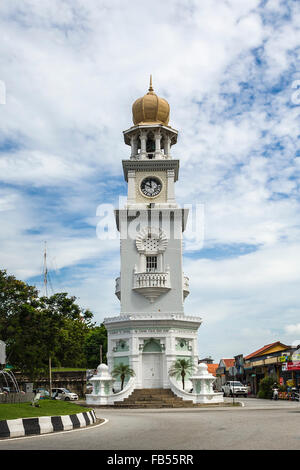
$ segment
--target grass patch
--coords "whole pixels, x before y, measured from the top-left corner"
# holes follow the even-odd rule
[[[21,418],[37,417],[46,416],[56,416],[74,414],[80,413],[91,410],[91,408],[86,408],[74,403],[66,402],[64,401],[43,399],[39,401],[39,407],[35,407],[31,406],[31,402],[24,403],[10,404],[0,404],[0,420],[5,420]]]

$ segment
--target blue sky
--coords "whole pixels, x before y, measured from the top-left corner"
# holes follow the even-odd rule
[[[103,203],[118,205],[118,196],[127,194],[120,160],[129,157],[130,149],[123,143],[122,131],[132,126],[131,103],[146,92],[151,72],[156,93],[167,99],[171,108],[170,124],[179,131],[178,144],[172,148],[173,157],[180,159],[180,177],[176,185],[176,196],[180,205],[198,203],[204,206],[204,243],[187,234],[185,238],[184,271],[190,278],[191,293],[185,302],[185,313],[202,316],[203,323],[199,331],[199,356],[210,355],[216,360],[242,353],[247,354],[267,343],[280,340],[289,344],[300,339],[299,291],[300,277],[300,254],[299,185],[300,169],[299,120],[300,100],[295,99],[295,80],[299,80],[300,22],[300,5],[298,1],[218,0],[172,0],[148,2],[144,1],[98,0],[26,0],[22,2],[7,0],[0,4],[0,79],[6,89],[6,101],[0,107],[0,265],[19,278],[42,287],[43,241],[47,241],[53,291],[67,291],[76,296],[83,307],[91,308],[97,322],[119,313],[119,303],[114,294],[114,280],[119,274],[119,240],[98,240],[96,234],[98,206]]]

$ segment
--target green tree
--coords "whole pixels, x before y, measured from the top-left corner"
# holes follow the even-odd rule
[[[80,308],[76,303],[76,298],[64,293],[59,293],[49,297],[38,297],[38,292],[36,288],[18,280],[13,276],[7,274],[6,270],[0,270],[0,339],[6,342],[7,361],[33,380],[43,374],[47,373],[50,356],[53,365],[86,366],[86,360],[84,347],[85,339],[90,329],[94,327],[92,320],[93,315],[90,311]]]
[[[177,359],[173,364],[170,369],[168,374],[172,377],[176,377],[177,380],[181,377],[183,389],[184,391],[185,385],[185,380],[186,376],[191,374],[193,371],[195,367],[191,361],[192,360],[182,359]]]
[[[89,326],[94,326],[91,322],[93,315],[88,309],[86,310],[79,307],[75,302],[77,297],[73,296],[70,296],[66,293],[57,293],[49,297],[43,297],[39,298],[40,308],[58,317],[67,318],[73,320],[81,320],[85,322]]]
[[[14,335],[14,331],[10,321],[23,310],[24,315],[24,307],[31,307],[35,308],[39,305],[38,291],[35,287],[18,280],[13,276],[8,274],[6,270],[0,270],[0,338],[8,344]]]
[[[85,338],[84,344],[84,348],[87,366],[89,368],[94,369],[99,365],[100,361],[100,345],[102,345],[102,352],[103,356],[102,358],[102,362],[107,363],[107,331],[104,325],[102,324],[99,326],[95,326],[90,328]]]
[[[273,375],[272,376],[268,376],[259,381],[259,388],[258,397],[261,398],[268,399],[272,399],[273,393],[273,392],[272,388],[275,382],[277,382],[277,377]]]
[[[45,363],[45,357],[47,357],[47,344],[44,333],[45,323],[45,315],[33,307],[25,304],[19,308],[17,313],[11,316],[9,326],[11,334],[7,342],[7,350],[8,362],[26,375],[34,380],[46,370]]]
[[[124,365],[122,362],[113,368],[112,375],[115,379],[116,378],[120,377],[121,383],[121,390],[123,390],[123,389],[125,378],[135,376],[135,374],[134,370],[127,365]]]
[[[93,314],[88,310],[81,309],[75,302],[77,298],[73,296],[69,297],[67,293],[57,293],[50,297],[41,297],[41,308],[46,313],[48,321],[47,331],[52,332],[52,334],[48,341],[48,353],[52,360],[53,365],[60,366],[86,367],[86,360],[84,346],[86,337],[89,331],[94,325],[91,321]]]

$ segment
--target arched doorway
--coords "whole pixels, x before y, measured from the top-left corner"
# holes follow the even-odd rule
[[[163,388],[163,360],[162,352],[159,340],[151,339],[145,342],[143,350],[142,357],[142,388]]]

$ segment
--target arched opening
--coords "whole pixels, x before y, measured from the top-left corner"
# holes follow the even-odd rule
[[[163,384],[163,371],[162,366],[163,358],[161,346],[160,341],[152,338],[146,342],[143,349],[142,360],[142,384],[143,388],[162,388]]]
[[[161,346],[159,340],[151,339],[150,340],[146,342],[143,349],[143,353],[154,353],[152,352],[158,353],[162,352]]]
[[[147,138],[146,147],[146,151],[149,152],[154,152],[155,150],[155,142],[152,136],[151,135]]]
[[[151,132],[147,135],[146,146],[146,150],[148,158],[150,159],[154,158],[155,147],[155,143],[154,136],[152,132]]]

